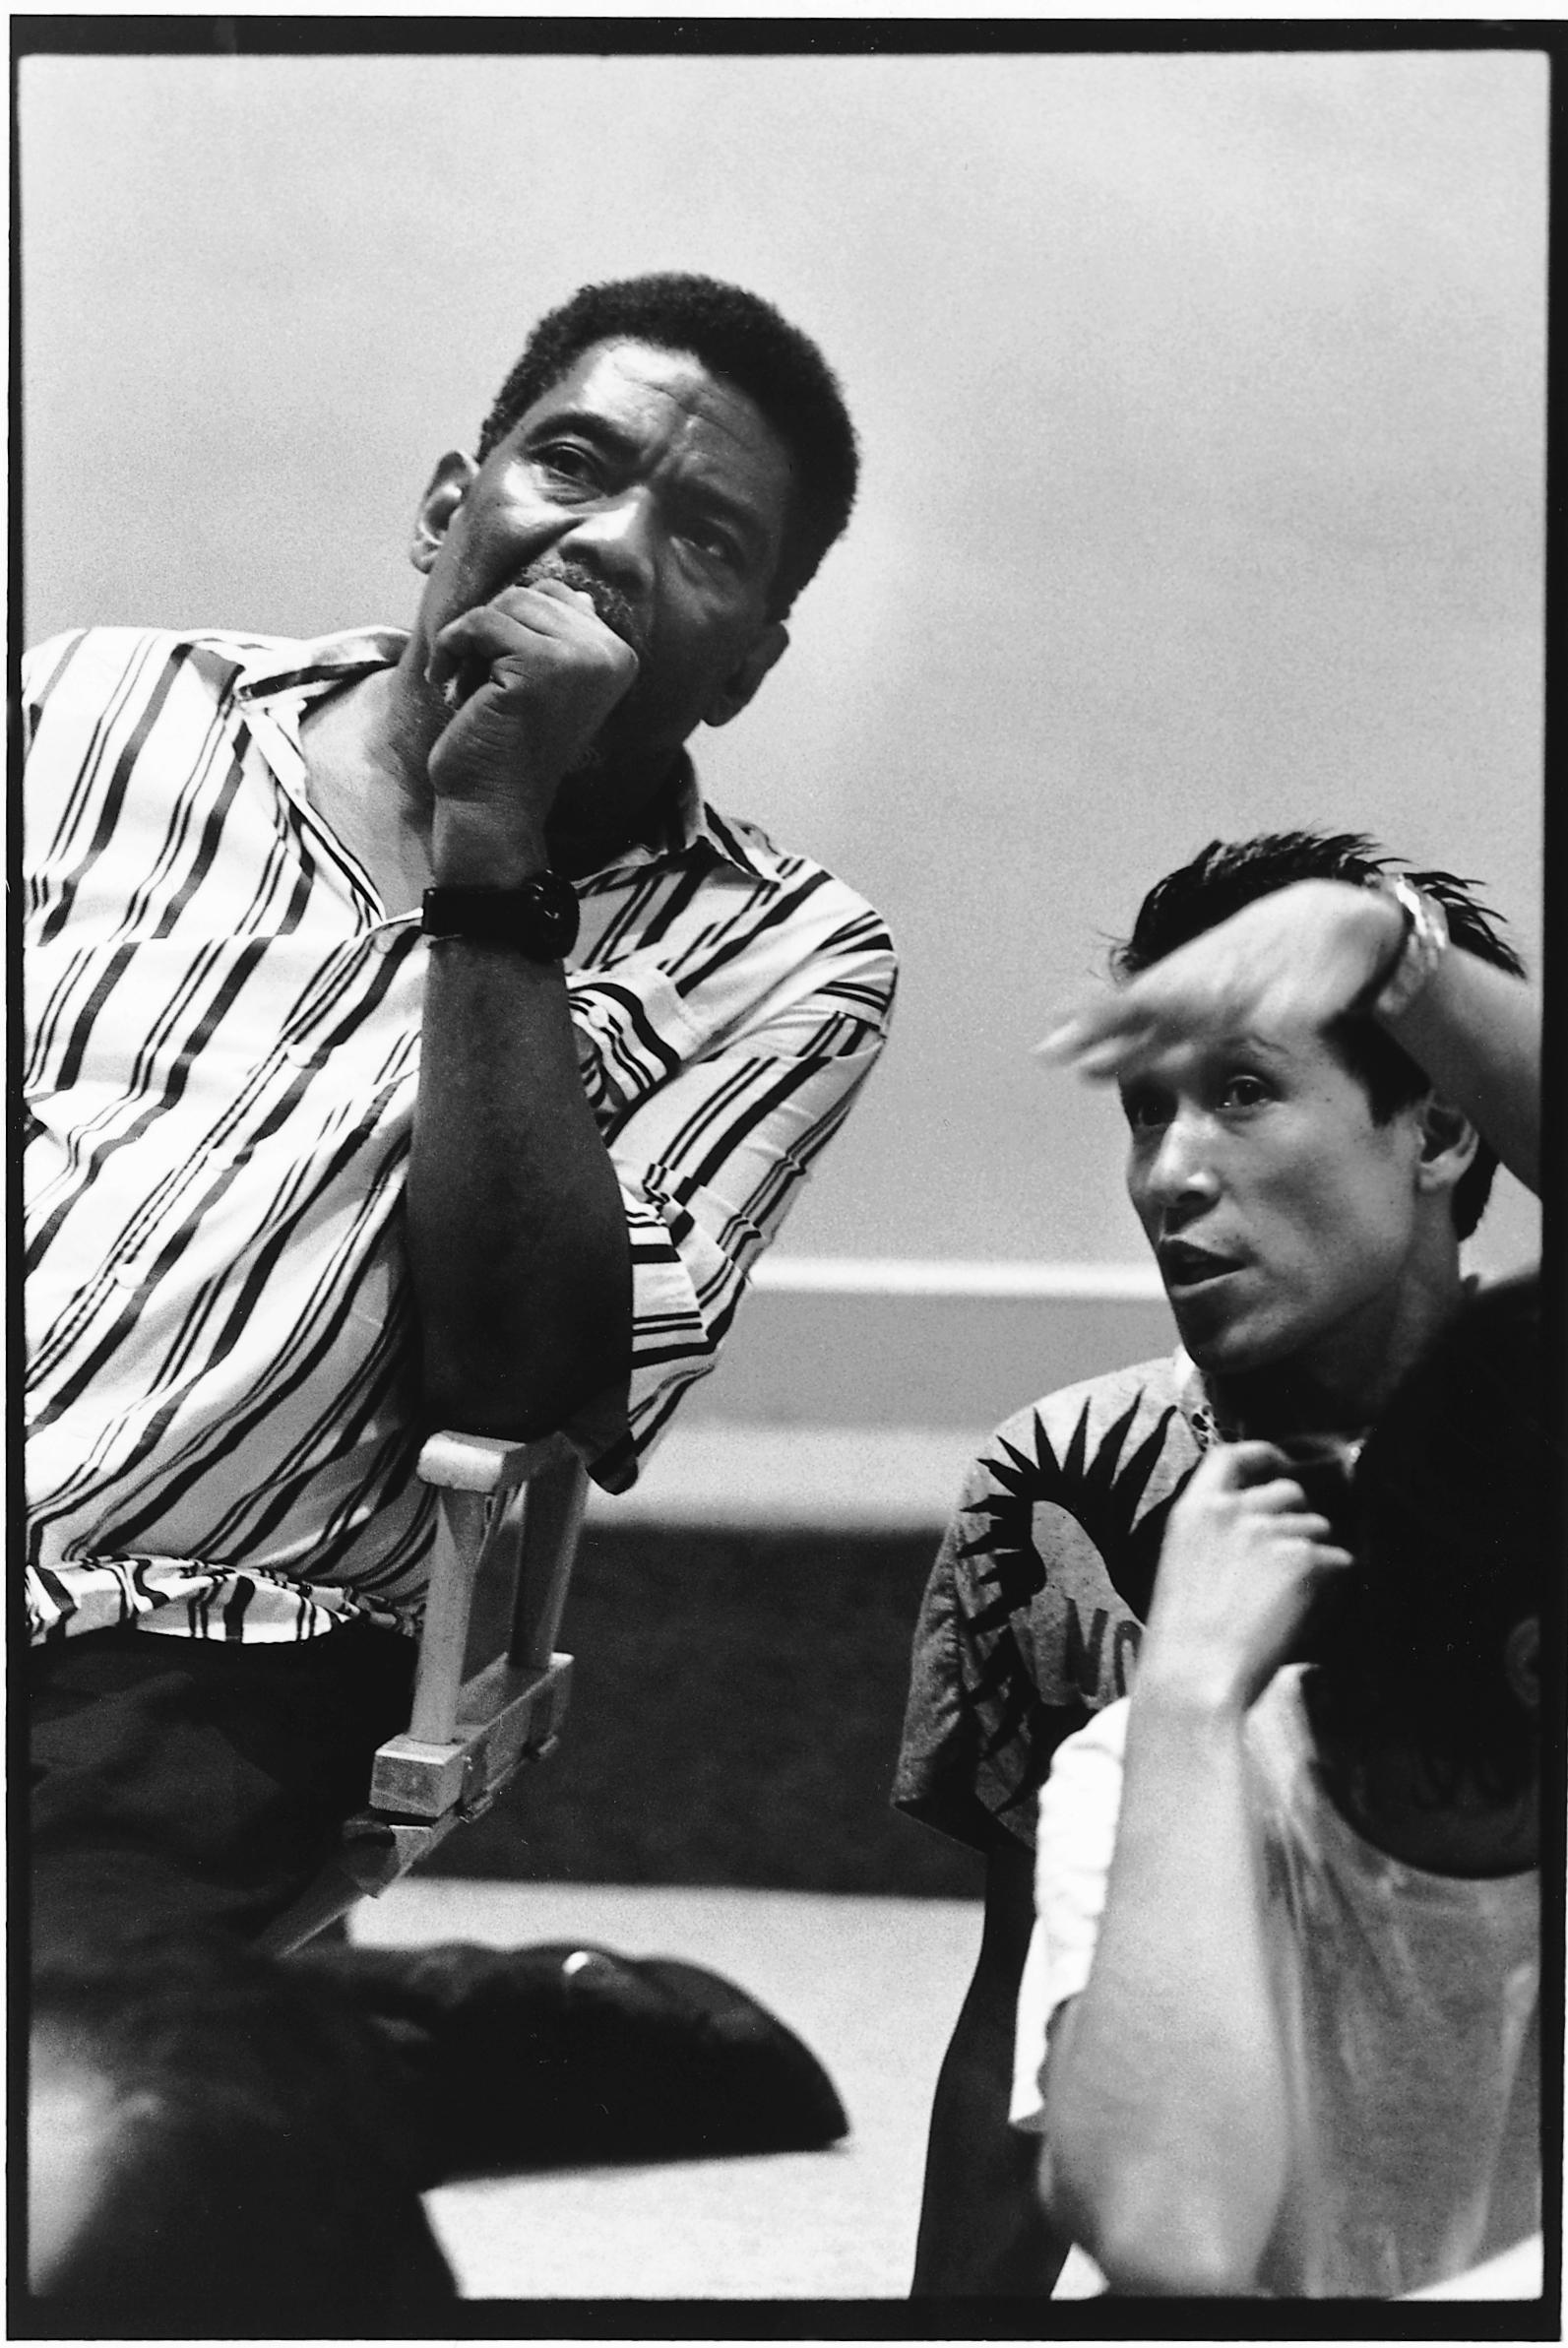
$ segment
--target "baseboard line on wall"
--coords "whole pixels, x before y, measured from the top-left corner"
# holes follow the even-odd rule
[[[952,1510],[967,1466],[988,1430],[922,1427],[839,1427],[677,1421],[630,1492],[618,1495],[593,1492],[588,1521],[607,1531],[676,1525],[749,1531],[873,1533],[938,1532]]]

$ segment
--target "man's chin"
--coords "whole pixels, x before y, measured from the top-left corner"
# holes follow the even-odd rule
[[[1183,1348],[1202,1372],[1219,1376],[1235,1376],[1268,1366],[1278,1356],[1279,1344],[1271,1345],[1268,1334],[1240,1317],[1223,1315],[1189,1301],[1171,1306]]]

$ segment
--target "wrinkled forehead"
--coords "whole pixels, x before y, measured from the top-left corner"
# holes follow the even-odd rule
[[[689,349],[625,338],[613,338],[594,344],[578,354],[531,404],[518,420],[522,428],[564,410],[625,428],[678,429],[716,459],[749,470],[787,495],[794,479],[794,465],[787,443],[751,396]]]

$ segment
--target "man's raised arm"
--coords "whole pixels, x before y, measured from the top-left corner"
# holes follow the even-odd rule
[[[1441,1094],[1468,1115],[1510,1172],[1535,1191],[1539,1183],[1541,1001],[1537,986],[1459,944],[1434,959],[1419,987],[1378,986],[1396,974],[1404,932],[1401,907],[1391,894],[1340,880],[1312,877],[1260,897],[1121,984],[1073,1006],[1040,1048],[1092,1078],[1128,1081],[1175,1064],[1217,1026],[1240,1033],[1251,1024],[1324,1023],[1359,1003],[1410,1055]]]
[[[461,935],[431,941],[421,1039],[421,1072],[408,1188],[408,1245],[420,1314],[425,1406],[431,1422],[514,1436],[546,1432],[596,1393],[624,1388],[631,1369],[630,1249],[618,1184],[580,1080],[564,966],[504,946]],[[464,615],[443,633],[436,682],[475,656],[489,664],[486,677],[438,738],[427,765],[435,805],[430,857],[437,886],[511,890],[549,867],[544,830],[561,778],[637,675],[637,656],[575,590],[549,581]]]

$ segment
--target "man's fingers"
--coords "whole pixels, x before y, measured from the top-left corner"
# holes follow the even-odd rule
[[[511,654],[524,656],[542,644],[590,646],[614,668],[629,667],[628,682],[639,666],[636,650],[600,617],[590,596],[564,582],[551,579],[506,590],[492,602],[461,613],[441,630],[433,645],[426,680],[439,691],[453,676],[481,663],[487,666]]]
[[[1076,1061],[1084,1052],[1124,1042],[1135,1020],[1140,1028],[1144,1020],[1131,1009],[1124,993],[1101,987],[1095,995],[1059,1005],[1045,1036],[1033,1048],[1041,1057],[1064,1062]]]
[[[1144,1002],[1116,1002],[1114,1009],[1062,1020],[1034,1048],[1035,1055],[1091,1081],[1132,1081],[1153,1075],[1173,1083],[1192,1065],[1202,1045],[1194,1023],[1183,1020],[1178,1011]]]
[[[1282,1455],[1274,1444],[1264,1439],[1250,1438],[1221,1444],[1207,1454],[1203,1469],[1211,1482],[1234,1489],[1263,1487],[1282,1479]]]

